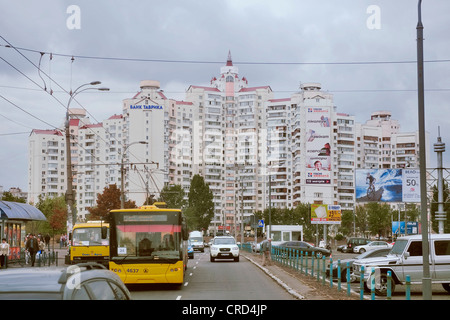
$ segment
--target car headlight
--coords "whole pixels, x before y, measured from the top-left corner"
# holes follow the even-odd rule
[[[232,250],[239,250],[239,247],[235,246],[237,247],[233,247]]]

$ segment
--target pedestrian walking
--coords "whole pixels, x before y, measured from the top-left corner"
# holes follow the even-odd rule
[[[10,247],[8,243],[6,242],[6,238],[4,238],[3,237],[2,242],[0,245],[0,268],[2,268],[6,265],[7,259],[7,258],[10,254]]]
[[[45,236],[44,241],[45,239],[45,244],[47,247],[49,252],[50,250],[50,240],[51,238],[49,234],[47,233]]]
[[[261,249],[263,252],[263,263],[262,261],[263,266],[270,265],[271,265],[271,239],[269,238],[265,240],[264,240],[261,245]]]
[[[30,254],[31,261],[31,265],[33,268],[35,261],[36,255],[39,249],[38,242],[36,238],[35,238],[33,234],[30,234],[30,236],[26,244],[26,249]]]

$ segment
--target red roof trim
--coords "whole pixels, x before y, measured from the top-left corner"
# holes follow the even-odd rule
[[[176,101],[176,105],[193,105],[193,104],[192,102],[184,101]]]
[[[94,128],[99,127],[103,127],[103,123],[99,123],[95,124],[91,124],[85,125],[79,128],[81,129]]]
[[[63,136],[62,132],[58,130],[44,130],[38,129],[34,129],[33,128],[32,133],[38,134],[42,134],[53,135]]]
[[[252,87],[239,89],[241,90],[238,92],[245,92],[254,91],[260,89],[269,89],[271,90],[270,86],[261,86],[257,87]]]
[[[109,118],[108,119],[108,120],[121,119],[123,118],[123,115],[114,115]]]
[[[207,91],[211,91],[220,92],[220,90],[216,88],[209,87],[203,86],[199,86],[191,85],[190,88],[201,89],[203,89]]]

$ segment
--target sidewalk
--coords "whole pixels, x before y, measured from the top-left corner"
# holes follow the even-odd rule
[[[65,256],[67,252],[67,248],[61,248],[60,250],[59,245],[58,247],[50,249],[50,252],[53,252],[57,253],[58,260],[57,261],[57,265],[55,262],[50,264],[50,266],[48,266],[48,260],[45,266],[42,263],[41,267],[53,267],[64,268],[69,266],[65,264]],[[8,268],[31,268],[31,264],[24,264],[22,267],[20,264],[16,263],[11,263],[13,264],[8,264]],[[38,259],[36,258],[34,269],[39,267]],[[49,251],[46,249],[47,254]]]
[[[264,266],[262,264],[262,255],[248,252],[242,250],[240,254],[258,267],[292,295],[296,298],[302,300],[358,300],[357,296],[353,293],[349,298],[345,292],[338,292],[336,288],[330,288],[327,281],[325,286],[320,283],[319,284],[315,278],[301,274],[293,270],[286,267],[283,267],[272,261],[270,265]]]

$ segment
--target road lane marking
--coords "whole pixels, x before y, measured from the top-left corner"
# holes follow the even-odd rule
[[[185,288],[188,284],[188,282],[187,282],[184,284]]]
[[[181,300],[181,297],[183,296],[179,295],[181,296],[177,296],[176,300]]]

